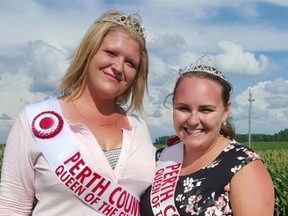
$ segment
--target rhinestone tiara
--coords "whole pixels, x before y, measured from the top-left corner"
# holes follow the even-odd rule
[[[203,72],[211,74],[219,77],[227,82],[229,81],[225,78],[225,77],[219,69],[218,71],[218,67],[214,62],[208,55],[204,55],[197,59],[195,63],[193,63],[185,69],[180,69],[179,72],[181,74],[188,72]]]
[[[124,26],[126,26],[132,29],[138,33],[138,34],[144,38],[145,38],[144,32],[145,30],[144,26],[142,24],[141,17],[139,13],[135,12],[132,13],[115,15],[109,18],[103,18],[96,21],[99,22],[109,22]]]

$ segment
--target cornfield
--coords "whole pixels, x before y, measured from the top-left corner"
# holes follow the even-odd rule
[[[268,150],[258,151],[258,152],[264,160],[268,170],[272,178],[274,184],[275,192],[275,208],[274,215],[277,216],[284,216],[288,215],[288,149],[280,149],[278,150]]]

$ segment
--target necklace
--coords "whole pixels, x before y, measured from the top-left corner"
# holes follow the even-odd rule
[[[101,127],[109,126],[113,125],[118,126],[118,122],[121,116],[121,113],[119,116],[116,120],[110,123],[104,124],[99,124],[93,121],[92,121],[79,111],[75,104],[74,105],[74,101],[72,101],[73,106],[75,109],[80,115],[81,116],[88,121],[98,126],[103,126]],[[117,106],[118,110],[122,113],[121,109]]]

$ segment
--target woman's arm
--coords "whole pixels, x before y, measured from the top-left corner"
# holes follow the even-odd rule
[[[233,214],[235,216],[247,216],[251,215],[256,216],[273,216],[274,210],[274,189],[272,180],[266,168],[261,160],[255,160],[245,166],[237,172],[231,181],[231,203]]]
[[[34,171],[32,165],[29,160],[29,147],[28,143],[29,141],[28,134],[30,134],[28,125],[22,118],[18,117],[10,132],[5,149],[3,162],[2,169],[0,189],[0,215],[30,215],[34,196]],[[22,112],[22,117],[24,113]]]

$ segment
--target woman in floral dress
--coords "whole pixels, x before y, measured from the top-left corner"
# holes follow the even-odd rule
[[[202,56],[196,63],[191,65],[186,70],[181,70],[172,95],[173,107],[173,118],[174,126],[177,136],[167,142],[167,147],[159,150],[157,156],[157,168],[153,182],[141,199],[141,215],[145,216],[156,215],[203,215],[212,216],[216,215],[267,216],[272,216],[274,211],[274,192],[272,180],[262,160],[257,153],[234,140],[235,132],[233,127],[229,120],[229,114],[231,106],[230,96],[232,89],[231,85],[213,63],[209,56]]]

